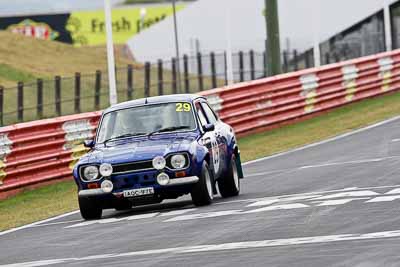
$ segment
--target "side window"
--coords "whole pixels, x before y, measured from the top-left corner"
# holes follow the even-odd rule
[[[196,111],[198,115],[201,125],[203,126],[207,124],[208,124],[206,117],[200,105],[200,103],[196,103]]]
[[[207,103],[203,102],[201,104],[203,108],[208,119],[209,123],[214,124],[218,121],[218,119],[213,111]]]

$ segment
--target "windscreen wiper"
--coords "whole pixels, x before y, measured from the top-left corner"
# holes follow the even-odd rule
[[[154,134],[158,133],[174,131],[184,129],[189,129],[192,127],[188,126],[174,126],[172,127],[167,127],[159,129],[148,134],[149,137],[153,135]]]
[[[120,139],[131,137],[142,135],[146,135],[146,133],[128,133],[126,134],[121,135],[114,137],[110,138],[104,141],[103,144],[106,145],[107,143],[107,142],[115,140]]]

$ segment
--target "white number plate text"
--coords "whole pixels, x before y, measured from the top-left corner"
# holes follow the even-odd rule
[[[124,191],[123,193],[124,197],[134,197],[148,195],[153,195],[154,193],[154,188],[150,187],[148,188],[144,188],[129,190]]]

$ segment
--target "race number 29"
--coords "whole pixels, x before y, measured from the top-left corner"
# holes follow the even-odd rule
[[[179,112],[190,112],[191,110],[191,105],[188,103],[176,103],[176,111]]]

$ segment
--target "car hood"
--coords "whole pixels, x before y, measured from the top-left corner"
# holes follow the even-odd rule
[[[164,156],[171,153],[178,152],[191,151],[193,143],[196,141],[196,136],[192,135],[186,136],[181,136],[178,135],[174,136],[170,136],[166,138],[155,137],[125,140],[118,141],[107,145],[107,147],[96,147],[92,152],[87,155],[87,163],[109,163],[113,164],[146,160],[150,160],[157,156]]]

